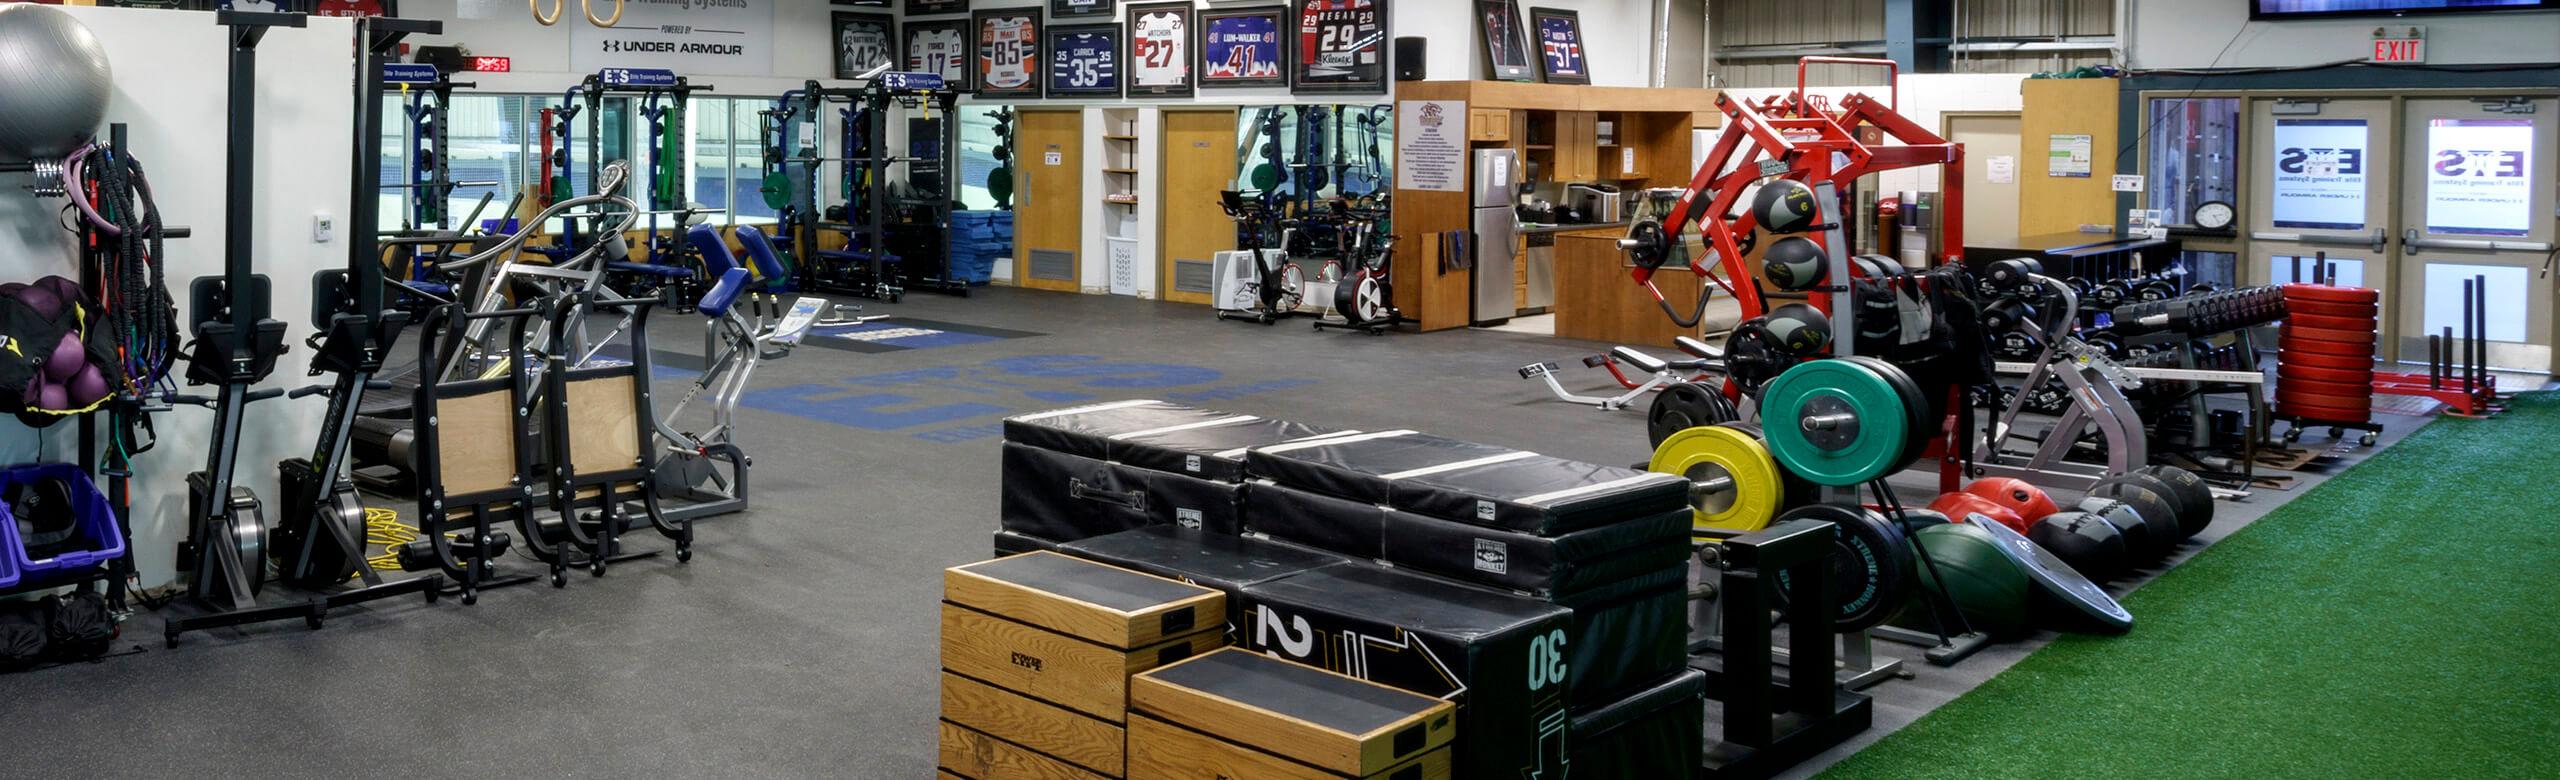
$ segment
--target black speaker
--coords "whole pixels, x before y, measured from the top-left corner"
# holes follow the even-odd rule
[[[1425,38],[1415,36],[1394,38],[1394,53],[1395,79],[1399,81],[1417,81],[1426,79]]]

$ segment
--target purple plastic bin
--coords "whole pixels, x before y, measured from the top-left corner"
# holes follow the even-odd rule
[[[507,218],[502,223],[496,219],[484,219],[480,220],[480,226],[483,231],[493,234],[511,236],[519,230],[519,220],[514,218]]]
[[[5,508],[0,508],[0,549],[16,551],[16,554],[0,554],[0,589],[5,589],[16,585],[21,579],[20,563],[17,559],[24,556],[24,549],[16,530],[16,524],[13,518],[8,517]]]
[[[25,464],[0,470],[0,489],[9,484],[34,481],[57,476],[70,484],[75,508],[77,528],[88,549],[69,551],[43,560],[28,560],[26,551],[17,536],[15,518],[0,506],[0,547],[7,549],[0,559],[0,588],[22,578],[30,582],[41,581],[55,575],[79,572],[125,555],[126,549],[122,533],[105,497],[96,488],[85,472],[74,464]]]

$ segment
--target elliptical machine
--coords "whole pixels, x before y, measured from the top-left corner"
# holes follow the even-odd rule
[[[1290,232],[1297,228],[1297,220],[1277,220],[1271,205],[1262,195],[1229,190],[1221,193],[1221,206],[1230,217],[1239,223],[1253,271],[1252,279],[1230,285],[1223,284],[1216,314],[1220,320],[1240,320],[1269,325],[1290,317],[1310,315],[1297,309],[1302,301],[1305,281],[1303,270],[1287,260],[1285,249],[1265,248],[1272,227],[1280,228],[1280,247],[1287,247]]]

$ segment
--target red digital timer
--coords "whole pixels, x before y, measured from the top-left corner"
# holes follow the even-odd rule
[[[511,57],[473,57],[472,62],[472,70],[476,72],[509,72],[511,68]]]

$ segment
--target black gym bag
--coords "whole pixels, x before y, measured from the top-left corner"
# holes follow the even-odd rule
[[[0,602],[0,673],[25,670],[45,660],[48,644],[47,629],[41,602],[24,600]]]
[[[78,591],[46,598],[46,633],[51,645],[50,655],[53,660],[65,662],[90,660],[106,655],[119,631],[102,595],[92,592]]]

